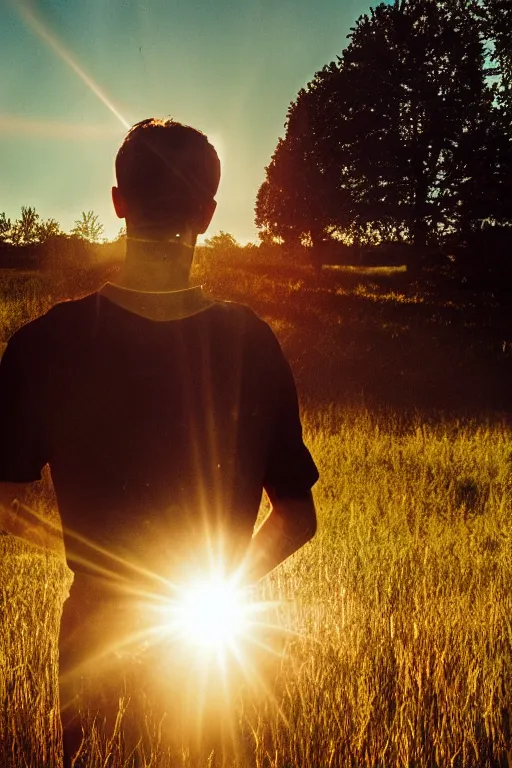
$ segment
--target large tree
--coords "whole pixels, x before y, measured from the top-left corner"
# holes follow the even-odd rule
[[[307,89],[301,89],[295,102],[290,105],[287,117],[285,139],[280,139],[266,172],[266,178],[258,192],[256,204],[256,226],[270,236],[282,240],[286,245],[293,246],[303,243],[316,245],[324,240],[342,223],[348,227],[351,217],[348,213],[350,198],[340,181],[340,163],[330,154],[330,150],[335,152],[338,139],[332,133],[341,127],[336,121],[338,110],[336,98],[339,90],[340,73],[336,64],[331,64],[316,74],[312,82],[308,84]]]
[[[497,78],[495,84],[499,102],[512,112],[512,3],[508,0],[478,0],[475,11],[481,21],[484,38],[488,44],[488,54],[493,66],[493,75]]]
[[[458,231],[470,231],[476,223],[492,216],[495,192],[488,172],[485,186],[480,183],[492,158],[493,147],[504,135],[494,112],[493,95],[486,79],[484,42],[474,3],[467,0],[397,0],[392,4],[382,4],[360,18],[350,33],[350,42],[337,63],[323,68],[289,108],[285,135],[278,144],[256,202],[256,225],[285,240],[323,239],[333,234],[361,242],[384,239],[399,239],[416,244],[418,254],[429,244]]]

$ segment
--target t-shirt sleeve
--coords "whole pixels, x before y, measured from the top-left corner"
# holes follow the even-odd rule
[[[264,481],[265,490],[275,499],[296,498],[306,495],[319,478],[318,471],[310,453],[304,443],[296,388],[292,372],[274,335],[271,333],[272,338],[270,356],[272,362],[269,375],[275,388],[275,403],[274,422],[271,428],[271,435]]]
[[[41,479],[41,470],[47,462],[43,442],[40,402],[40,385],[31,354],[30,346],[24,343],[23,335],[18,332],[10,340],[0,361],[0,482],[31,482]]]

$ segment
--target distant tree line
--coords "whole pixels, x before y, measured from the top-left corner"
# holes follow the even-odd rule
[[[279,242],[292,254],[300,246],[308,245],[321,263],[343,248],[360,250],[384,243],[404,248],[419,269],[431,253],[451,253],[463,260],[483,259],[488,251],[503,260],[505,243],[512,248],[512,2],[508,0],[396,0],[390,4],[382,3],[358,19],[349,36],[350,42],[340,56],[317,73],[288,108],[284,137],[279,139],[256,199],[255,220],[262,237]]]
[[[42,220],[34,207],[22,206],[20,217],[12,222],[4,213],[0,213],[0,267],[38,268],[55,273],[86,271],[99,262],[103,265],[109,261],[120,261],[124,255],[123,245],[126,235],[126,226],[121,227],[116,238],[110,241],[103,236],[105,230],[94,211],[83,212],[68,235],[64,233],[56,219]],[[267,257],[275,258],[280,249],[278,245],[262,241],[259,245],[250,242],[242,246],[231,233],[222,231],[206,239],[196,250],[196,260],[201,261],[203,257],[209,260],[213,256],[216,263],[227,264],[234,260],[249,261]]]
[[[104,228],[94,211],[83,212],[68,234],[64,233],[56,219],[43,220],[33,207],[22,206],[20,216],[13,222],[0,212],[0,269],[36,270],[47,276],[52,293],[70,296],[95,290],[101,283],[114,278],[125,254],[126,226],[121,227],[116,238],[109,240],[104,236]],[[219,266],[230,268],[237,262],[249,267],[260,261],[274,260],[279,257],[280,247],[274,243],[266,243],[241,245],[232,234],[222,231],[207,239],[196,248],[195,259],[196,267],[207,269]]]
[[[122,245],[124,233],[122,229],[116,239],[109,241],[103,236],[104,230],[97,214],[92,211],[83,212],[68,235],[64,233],[57,221],[52,218],[43,220],[34,207],[22,206],[20,216],[12,222],[4,213],[0,213],[0,268],[34,269],[41,270],[48,275],[53,289],[64,293],[76,291],[81,292],[94,289],[99,280],[106,279],[114,272],[123,256],[124,249]]]
[[[58,222],[52,218],[43,220],[33,207],[22,205],[20,217],[13,221],[6,217],[4,212],[0,213],[0,243],[22,246],[44,243],[52,238],[65,236]],[[99,221],[99,216],[92,211],[82,212],[81,217],[77,220],[69,236],[93,243],[100,242],[105,229]]]

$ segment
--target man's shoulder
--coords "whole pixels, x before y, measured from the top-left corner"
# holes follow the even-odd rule
[[[247,332],[252,332],[258,334],[263,334],[272,333],[269,324],[254,311],[250,306],[236,302],[224,300],[214,300],[214,310],[216,321],[231,326],[235,326]]]
[[[93,293],[78,299],[68,300],[57,303],[45,313],[21,326],[13,335],[8,344],[19,346],[32,346],[40,348],[47,343],[53,343],[58,340],[64,340],[69,337],[75,338],[90,328],[96,308],[97,294]]]
[[[283,354],[280,344],[269,323],[250,307],[241,303],[226,301],[215,302],[214,310],[211,316],[216,331],[215,335],[217,342],[233,350],[237,347],[244,350],[247,355],[252,359],[252,364],[272,368],[281,365]]]
[[[212,301],[213,306],[218,313],[228,317],[257,317],[257,316],[253,309],[247,305],[238,302],[214,298]]]

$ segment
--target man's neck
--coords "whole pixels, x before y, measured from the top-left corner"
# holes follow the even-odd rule
[[[118,306],[142,317],[157,321],[169,321],[188,317],[198,314],[211,306],[213,302],[206,297],[199,286],[186,290],[180,290],[172,292],[149,292],[128,289],[117,284],[107,283],[99,290],[102,296]]]
[[[116,280],[117,285],[134,290],[152,292],[165,292],[182,290],[190,287],[190,272],[194,248],[194,244],[177,238],[165,240],[153,240],[146,237],[131,236],[127,238],[125,261]]]

